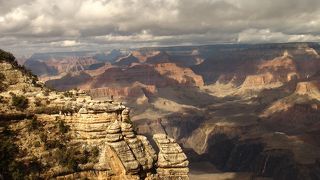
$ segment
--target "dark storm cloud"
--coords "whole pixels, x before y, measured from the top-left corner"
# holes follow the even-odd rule
[[[320,0],[314,0],[223,0],[120,0],[70,0],[66,1],[54,0],[14,0],[6,1],[0,0],[0,40],[1,48],[7,49],[17,53],[24,54],[27,50],[31,52],[42,50],[47,50],[67,48],[80,49],[99,47],[158,45],[191,44],[200,44],[226,42],[277,42],[300,41],[320,41]]]

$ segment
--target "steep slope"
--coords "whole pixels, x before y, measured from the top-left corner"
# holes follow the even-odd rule
[[[76,88],[86,84],[88,82],[92,80],[92,77],[88,74],[82,71],[83,72],[75,73],[69,73],[61,78],[60,79],[52,80],[48,80],[45,84],[49,87],[51,87],[58,90],[68,90]]]
[[[117,66],[121,66],[122,68],[122,66],[126,67],[132,65],[134,63],[138,63],[139,61],[138,57],[137,59],[132,53],[128,55],[128,56],[120,58],[114,63],[113,64]]]
[[[25,67],[32,70],[33,73],[39,75],[44,75],[48,76],[52,75],[56,75],[58,74],[58,70],[53,67],[48,66],[46,63],[40,61],[34,60],[26,60],[26,62],[24,64]]]

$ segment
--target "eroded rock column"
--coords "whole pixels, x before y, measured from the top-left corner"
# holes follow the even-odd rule
[[[184,154],[180,146],[176,143],[174,139],[167,137],[167,135],[163,134],[155,134],[153,137],[159,149],[158,159],[157,166],[157,174],[159,175],[160,179],[166,179],[170,180],[181,179],[185,180],[189,179],[188,174],[189,170],[188,165],[189,165],[189,161],[187,160],[187,156]]]
[[[136,159],[127,143],[124,140],[122,135],[121,130],[120,122],[116,121],[110,125],[107,130],[107,134],[106,139],[108,143],[107,143],[110,147],[112,152],[106,152],[110,154],[115,153],[117,157],[121,161],[121,165],[123,166],[125,170],[124,174],[138,174],[138,173],[140,169],[140,165],[138,161]],[[121,170],[121,167],[116,168]]]

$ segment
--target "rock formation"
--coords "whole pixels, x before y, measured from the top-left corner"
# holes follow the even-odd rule
[[[155,68],[160,74],[165,76],[171,79],[174,79],[178,84],[183,85],[192,86],[196,86],[200,87],[204,85],[204,81],[203,81],[202,77],[196,74],[189,68],[180,67],[173,63],[162,63],[156,65]]]
[[[319,88],[320,86],[319,82],[313,81],[310,81],[306,82],[299,82],[297,85],[295,93],[301,95],[306,95],[310,97],[311,98],[320,100],[320,92]]]
[[[43,178],[72,179],[84,178],[95,179],[184,179],[188,179],[188,162],[180,146],[173,139],[165,138],[169,142],[164,145],[156,135],[155,138],[160,150],[158,155],[145,136],[137,135],[129,116],[130,110],[123,105],[112,100],[96,101],[82,91],[57,92],[49,90],[30,76],[16,66],[5,61],[1,61],[0,66],[2,78],[1,84],[7,84],[6,89],[1,90],[1,118],[5,117],[11,120],[3,123],[9,123],[11,129],[16,133],[17,139],[12,139],[12,144],[16,144],[20,149],[24,149],[23,154],[19,154],[19,158],[13,160],[29,165],[29,159],[36,159],[40,169],[37,174],[26,171],[23,176],[31,178],[35,176]],[[14,104],[13,98],[20,97],[25,104]],[[176,159],[172,162],[165,163],[167,157]],[[29,116],[33,118],[31,126],[29,120],[24,118]],[[10,174],[3,174],[5,178],[10,178]],[[2,172],[0,172],[0,177],[3,177]]]
[[[189,171],[188,167],[189,161],[188,161],[186,156],[183,152],[180,146],[176,143],[174,139],[166,137],[168,136],[164,134],[155,134],[153,137],[159,149],[159,152],[157,166],[158,166],[157,171],[158,175],[163,179],[167,178],[168,179],[177,179],[177,175],[182,179],[188,179],[188,173]]]

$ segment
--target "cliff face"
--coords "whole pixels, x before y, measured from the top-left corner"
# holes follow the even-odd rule
[[[262,61],[258,63],[256,67],[256,71],[254,75],[247,75],[242,85],[241,86],[242,89],[260,89],[276,88],[281,86],[290,81],[293,81],[299,79],[298,72],[296,67],[296,63],[292,60],[293,57],[287,52],[289,51],[284,51],[283,55],[279,57],[277,57],[271,60]]]
[[[1,154],[7,154],[0,160],[10,164],[1,164],[0,176],[6,179],[15,176],[27,177],[31,178],[40,177],[44,178],[71,179],[85,178],[96,179],[188,179],[188,161],[180,146],[172,139],[163,134],[154,136],[159,152],[155,151],[146,137],[136,134],[129,115],[130,110],[120,103],[110,101],[96,101],[82,92],[74,91],[63,93],[49,90],[24,72],[8,62],[1,60],[0,66],[2,83],[6,86],[0,91],[1,102],[0,135],[1,141],[10,143],[1,145]],[[15,150],[14,154],[7,153],[12,145]]]
[[[99,98],[106,97],[110,98],[111,96],[116,99],[123,99],[121,100],[129,99],[140,98],[139,97],[157,93],[157,89],[156,86],[152,85],[145,85],[137,82],[135,83],[121,86],[121,88],[119,87],[106,87],[90,89],[87,90],[88,94],[94,98]],[[132,98],[127,98],[130,97]]]
[[[311,98],[320,100],[320,93],[319,86],[320,88],[320,83],[316,81],[310,81],[306,82],[299,82],[297,85],[295,93],[301,95],[305,95],[311,97]]]
[[[201,76],[195,74],[192,70],[188,68],[184,68],[180,67],[173,63],[163,63],[161,64],[157,64],[155,67],[156,71],[157,71],[162,75],[168,77],[168,78],[176,80],[178,84],[182,85],[191,86],[196,86],[200,87],[204,85],[204,82]]]
[[[241,87],[241,88],[246,89],[261,89],[271,87],[277,87],[282,85],[282,83],[276,80],[273,74],[269,73],[265,73],[267,74],[251,75],[247,76]]]
[[[33,73],[34,73],[39,76],[44,75],[53,75],[65,73],[71,73],[89,69],[92,68],[91,65],[100,63],[96,60],[90,57],[66,57],[64,58],[56,58],[58,59],[52,58],[43,60],[39,59],[28,59],[24,64],[28,69],[32,69]]]

